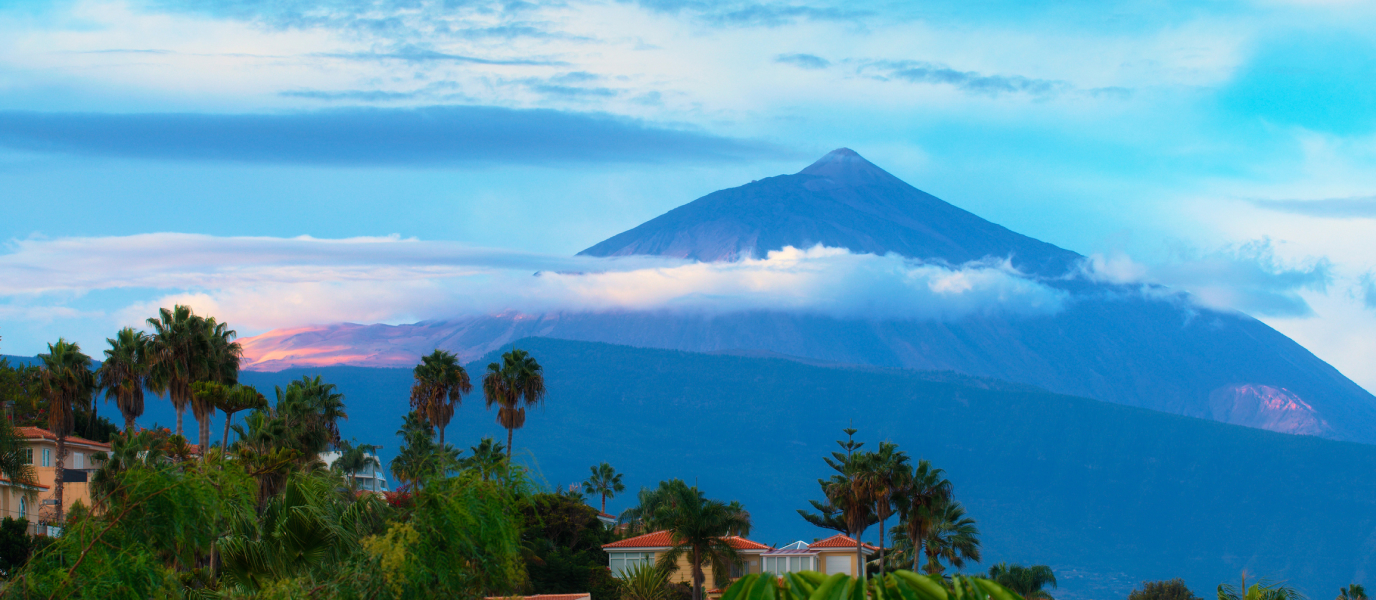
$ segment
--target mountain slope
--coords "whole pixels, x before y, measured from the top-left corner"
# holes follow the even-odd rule
[[[768,251],[786,247],[809,248],[817,244],[882,255],[891,252],[912,258],[938,259],[957,264],[987,257],[1010,258],[1023,271],[1053,276],[1065,274],[1081,256],[1005,229],[912,187],[845,148],[833,151],[797,174],[771,177],[738,187],[714,192],[582,251],[581,255],[612,256],[639,254],[661,255],[709,261],[732,260],[748,256],[763,258]]]
[[[342,324],[271,332],[245,342],[250,368],[268,370],[304,365],[348,364],[407,367],[436,347],[471,358],[523,337],[540,336],[702,352],[770,352],[816,361],[955,371],[1037,386],[1051,391],[1277,431],[1376,444],[1376,398],[1289,338],[1247,315],[1198,307],[1183,295],[1098,283],[1079,274],[1079,255],[1005,229],[915,189],[846,149],[832,152],[800,173],[769,178],[706,196],[583,251],[590,255],[660,254],[712,261],[759,255],[784,246],[807,247],[820,243],[866,253],[893,253],[924,261],[957,265],[980,259],[1007,260],[1041,284],[1063,290],[1069,299],[1058,314],[1020,315],[980,313],[949,319],[832,318],[804,312],[766,311],[705,314],[686,311],[596,312],[474,316],[399,326]]]
[[[981,531],[985,558],[978,570],[1000,560],[1052,565],[1062,586],[1055,594],[1059,600],[1120,598],[1139,581],[1183,577],[1200,596],[1242,571],[1288,580],[1316,599],[1376,571],[1376,447],[1267,432],[1045,392],[974,384],[929,373],[869,368],[828,368],[775,359],[709,355],[547,339],[514,340],[544,364],[550,396],[515,434],[516,454],[535,464],[551,487],[583,480],[589,466],[606,460],[626,475],[627,493],[608,504],[614,512],[629,506],[637,489],[674,476],[697,482],[711,497],[742,500],[757,524],[751,538],[777,544],[828,535],[805,524],[794,512],[819,496],[815,480],[829,472],[821,460],[851,423],[868,446],[887,439],[946,470]],[[394,433],[407,406],[409,375],[405,370],[335,367],[245,374],[258,385],[281,384],[305,374],[321,374],[344,392],[351,419],[342,427],[346,437],[384,445],[385,459],[396,452]],[[465,448],[482,436],[506,437],[476,394],[465,398],[445,436]],[[468,363],[471,373],[496,357],[488,354]]]

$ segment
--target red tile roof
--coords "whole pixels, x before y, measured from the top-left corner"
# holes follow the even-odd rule
[[[17,431],[21,437],[27,440],[35,438],[56,441],[56,436],[48,430],[36,427],[17,427]],[[66,443],[71,444],[77,444],[100,448],[106,450],[111,448],[110,444],[98,442],[75,436],[70,435],[66,437]]]
[[[833,536],[810,544],[809,545],[810,550],[829,548],[849,548],[854,549],[856,545],[856,540],[840,533]],[[877,547],[866,543],[862,543],[863,548],[873,551],[878,551]]]
[[[484,600],[511,600],[515,599],[522,600],[589,600],[591,596],[590,593],[574,593],[572,594],[546,594],[526,596],[520,596],[516,595],[510,596],[490,596]]]
[[[732,548],[738,550],[769,550],[770,546],[749,540],[739,536],[730,536],[725,539]]]
[[[668,531],[658,531],[633,537],[603,545],[602,548],[634,548],[657,547],[667,547],[672,546],[671,536]]]
[[[671,535],[669,531],[658,531],[603,545],[603,549],[616,548],[659,548],[670,547],[674,545]],[[724,538],[731,547],[737,550],[769,550],[769,546],[737,536],[731,536]]]

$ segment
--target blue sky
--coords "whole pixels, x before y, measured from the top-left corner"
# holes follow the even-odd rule
[[[1376,296],[1372,227],[1376,205],[1376,8],[1365,2],[897,2],[318,0],[22,1],[0,5],[0,230],[11,284],[0,286],[0,352],[31,355],[61,334],[92,346],[151,306],[179,298],[223,307],[262,283],[196,279],[162,269],[162,278],[42,285],[19,268],[51,255],[44,244],[82,237],[98,253],[138,234],[175,233],[217,237],[412,240],[552,256],[567,255],[713,190],[799,169],[830,149],[847,146],[914,185],[1007,227],[1088,255],[1117,277],[1151,279],[1192,291],[1211,305],[1247,311],[1293,337],[1370,389],[1376,385]],[[441,316],[436,306],[311,311],[315,280],[287,282],[279,272],[270,291],[297,301],[245,309],[234,322],[246,334],[323,317],[394,322]],[[151,265],[181,248],[162,236],[126,259]]]

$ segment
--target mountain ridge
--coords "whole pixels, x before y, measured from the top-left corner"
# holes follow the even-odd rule
[[[1022,276],[1063,292],[1070,298],[1058,313],[1025,315],[985,313],[941,319],[841,317],[777,310],[748,310],[707,314],[671,310],[523,313],[469,316],[404,325],[331,325],[276,331],[245,341],[248,368],[270,370],[296,365],[353,364],[406,367],[436,347],[467,356],[482,355],[514,340],[534,336],[700,352],[747,351],[791,355],[805,360],[927,370],[948,370],[1038,387],[1055,392],[1277,431],[1376,444],[1376,398],[1294,341],[1248,315],[1197,306],[1186,295],[1093,281],[1081,271],[1082,255],[1013,232],[916,189],[848,149],[838,149],[799,171],[708,194],[582,251],[590,256],[659,255],[706,261],[736,260],[788,246],[806,248],[819,244],[860,253],[900,255],[915,262],[945,264],[955,273],[971,262],[1008,261]]]

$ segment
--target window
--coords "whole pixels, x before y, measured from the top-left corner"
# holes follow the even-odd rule
[[[46,467],[52,466],[51,455],[51,449],[47,448],[42,448],[42,462],[41,466]]]
[[[790,572],[812,571],[816,571],[816,558],[811,556],[798,556],[768,556],[764,557],[764,562],[763,571],[779,575]]]
[[[84,468],[84,458],[82,453],[76,452],[74,456],[73,468],[78,469]]]
[[[653,565],[654,557],[654,553],[650,552],[610,552],[609,555],[611,571],[614,577],[624,577],[626,573],[641,564]]]
[[[28,465],[33,465],[33,448],[24,448],[22,456],[23,456],[23,464]]]
[[[18,513],[20,519],[23,519],[27,517],[27,503],[25,498],[22,495],[19,500]]]

